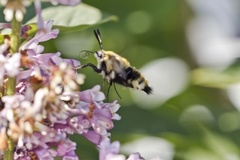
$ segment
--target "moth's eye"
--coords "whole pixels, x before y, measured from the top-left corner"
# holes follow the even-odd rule
[[[95,52],[98,57],[101,58],[103,57],[103,52],[102,51],[98,51],[96,52]]]

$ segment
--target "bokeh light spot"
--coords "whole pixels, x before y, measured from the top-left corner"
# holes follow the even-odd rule
[[[240,116],[233,113],[225,113],[221,115],[218,122],[219,124],[219,126],[222,131],[229,132],[233,131],[239,128],[239,118],[236,116]]]
[[[237,109],[240,111],[240,97],[239,99],[240,95],[240,83],[238,83],[236,84],[230,85],[227,89],[227,94],[230,100],[234,105],[236,108]]]
[[[147,159],[158,159],[171,160],[173,159],[174,151],[175,153],[173,145],[168,141],[162,138],[148,136],[148,137],[141,138],[122,145],[121,150],[121,152],[128,154],[136,152],[138,152],[142,154],[140,155]]]
[[[164,59],[159,59],[152,61],[146,65],[141,69],[140,70],[141,72],[145,77],[148,81],[149,85],[153,88],[153,94],[151,95],[146,95],[146,93],[134,90],[131,90],[132,95],[135,102],[139,107],[143,107],[147,109],[155,108],[162,104],[172,97],[177,95],[183,91],[186,87],[188,83],[189,71],[188,67],[185,62],[184,63],[181,59],[175,58],[162,58]]]
[[[143,33],[147,31],[151,28],[152,24],[152,20],[150,16],[147,12],[143,11],[137,11],[135,12],[134,12],[128,15],[126,22],[127,28],[128,28],[130,32],[137,34],[139,34]]]
[[[206,107],[202,105],[194,105],[188,108],[182,113],[180,117],[180,121],[183,125],[186,124],[192,123],[195,122],[204,122],[208,123],[213,121],[214,119],[214,117],[210,110]]]

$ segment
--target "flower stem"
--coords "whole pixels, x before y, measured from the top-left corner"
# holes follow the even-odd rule
[[[21,22],[18,22],[15,17],[15,15],[12,20],[12,32],[10,40],[11,54],[13,54],[17,52],[18,52],[20,44],[21,32]],[[16,79],[15,77],[8,77],[8,80],[6,88],[6,95],[13,95],[15,93]]]
[[[8,149],[4,151],[4,160],[13,160],[14,158],[14,153],[13,155],[14,149],[14,143],[11,139],[11,138],[8,137],[8,143],[7,141],[8,145]]]
[[[11,54],[18,52],[20,44],[21,34],[21,22],[18,22],[14,15],[11,23],[12,25],[12,32],[10,40],[10,50]],[[8,147],[4,152],[4,160],[13,160],[14,158],[14,149],[15,145],[11,138],[9,136],[8,138]],[[8,80],[6,86],[6,90],[5,95],[9,95],[7,96],[13,95],[15,94],[16,80],[16,78],[14,77],[8,77]],[[15,16],[15,13],[14,14]]]
[[[8,77],[8,79],[6,87],[6,95],[14,95],[15,91],[16,82],[16,78],[14,77]]]

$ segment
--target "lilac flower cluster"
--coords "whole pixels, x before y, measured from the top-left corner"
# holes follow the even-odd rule
[[[56,157],[61,157],[66,160],[77,160],[78,158],[75,152],[77,144],[69,139],[69,135],[76,134],[83,136],[96,145],[99,149],[99,160],[127,159],[124,155],[119,155],[119,142],[110,143],[110,135],[109,130],[114,127],[113,120],[120,120],[120,116],[116,113],[120,106],[116,101],[109,103],[104,103],[105,96],[100,90],[100,86],[96,86],[91,89],[80,91],[80,87],[84,82],[84,75],[77,73],[76,68],[80,65],[79,61],[72,59],[62,59],[60,53],[44,53],[44,48],[40,43],[56,38],[59,32],[59,29],[52,29],[53,21],[43,22],[41,16],[41,6],[39,0],[34,0],[38,18],[38,26],[39,28],[34,37],[29,39],[28,34],[29,26],[22,26],[20,38],[26,41],[21,44],[16,53],[11,53],[11,35],[5,35],[3,43],[0,47],[0,146],[0,159],[5,156],[3,151],[9,149],[9,138],[13,142],[14,146],[13,150],[14,158],[19,160],[42,159],[46,159],[50,160]],[[16,4],[22,4],[17,6],[11,1],[2,1],[0,3],[5,6],[4,12],[6,21],[10,21],[15,18],[19,23],[23,18],[26,6],[29,2],[26,0],[18,0]],[[55,4],[59,3],[67,5],[76,5],[80,0],[50,0]],[[5,94],[11,78],[15,78],[15,86],[13,95]],[[129,156],[128,160],[142,160],[139,154],[136,153]],[[14,27],[14,26],[3,24],[8,27]]]

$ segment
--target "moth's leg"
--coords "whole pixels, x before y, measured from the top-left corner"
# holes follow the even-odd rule
[[[114,82],[114,89],[120,99],[122,99],[120,95],[117,90],[116,85]]]
[[[112,85],[114,86],[114,89],[120,99],[122,99],[120,95],[117,90],[116,85],[113,81],[110,81],[109,86],[107,92],[107,100],[108,102],[109,92]]]
[[[112,85],[112,81],[110,81],[107,92],[107,101],[108,103],[109,92]]]
[[[102,70],[98,68],[97,69],[97,65],[96,67],[95,65],[91,63],[87,63],[87,64],[81,66],[75,69],[85,68],[86,67],[91,67],[95,72],[100,73],[101,73]]]

